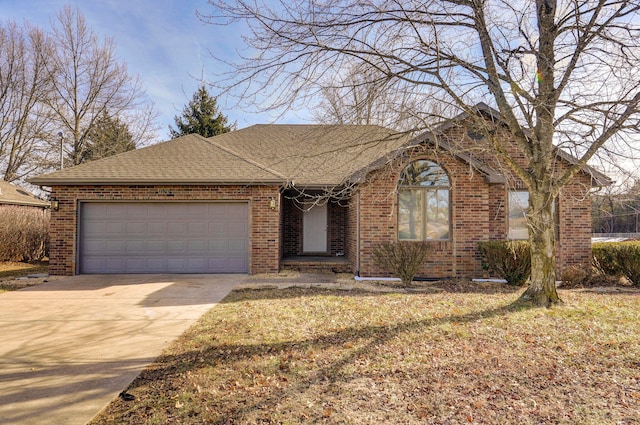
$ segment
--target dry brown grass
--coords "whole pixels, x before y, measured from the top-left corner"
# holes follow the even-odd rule
[[[30,263],[18,262],[0,262],[0,293],[23,288],[27,286],[31,286],[42,283],[44,279],[30,279],[26,281],[20,280],[16,280],[16,278],[23,277],[34,274],[44,274],[48,273],[48,261],[41,261]]]
[[[235,291],[200,320],[127,389],[135,401],[116,400],[91,424],[297,424],[302,423],[361,424],[640,424],[640,291],[629,289],[600,292],[589,290],[560,291],[566,305],[549,309],[531,309],[512,304],[519,294],[509,290],[461,291],[459,286],[444,290],[425,293],[378,293],[305,289]]]

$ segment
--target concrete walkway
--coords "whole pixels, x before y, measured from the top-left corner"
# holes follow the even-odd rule
[[[85,424],[132,382],[142,369],[154,360],[169,343],[181,334],[203,314],[229,293],[232,288],[247,277],[243,275],[94,275],[66,278],[17,291],[0,294],[0,424]]]

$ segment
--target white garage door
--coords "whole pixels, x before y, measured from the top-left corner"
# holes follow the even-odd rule
[[[80,273],[244,273],[248,272],[248,255],[249,235],[248,204],[243,202],[229,203],[153,203],[137,202],[133,203],[82,203],[80,211],[79,254]]]

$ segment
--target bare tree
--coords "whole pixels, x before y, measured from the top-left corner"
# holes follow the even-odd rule
[[[63,133],[69,161],[74,165],[81,163],[88,145],[88,135],[98,119],[104,114],[113,117],[117,117],[127,123],[138,141],[151,133],[155,116],[140,82],[138,78],[130,74],[124,64],[116,59],[113,39],[100,40],[94,31],[87,27],[85,20],[79,10],[66,6],[59,14],[53,28],[52,39],[56,49],[47,62],[54,90],[47,102],[55,115],[59,128]]]
[[[47,139],[50,133],[48,127],[51,121],[50,113],[44,108],[40,100],[48,96],[50,89],[50,80],[45,65],[45,58],[49,56],[50,48],[42,31],[29,26],[21,27],[13,22],[0,25],[0,162],[2,178],[7,181],[13,181],[21,178],[38,168],[46,154],[42,141]]]
[[[365,64],[354,64],[342,75],[337,75],[323,83],[320,92],[320,101],[318,105],[311,113],[317,122],[329,124],[364,125],[377,125],[402,131],[412,132],[427,125],[423,120],[434,115],[424,113],[437,106],[430,96],[413,96],[409,93],[395,91],[392,87],[387,85],[388,80],[385,75]],[[379,74],[379,78],[374,77],[375,72]]]
[[[233,66],[226,88],[241,88],[244,98],[260,95],[273,107],[298,107],[312,102],[329,77],[345,73],[355,64],[375,70],[362,85],[379,83],[382,75],[388,89],[414,96],[427,95],[437,98],[446,108],[454,106],[470,114],[478,129],[488,141],[493,152],[530,191],[528,223],[532,258],[531,283],[522,297],[538,305],[546,306],[560,302],[555,286],[554,227],[553,204],[560,190],[599,152],[620,155],[622,149],[633,153],[633,133],[637,132],[640,77],[640,2],[624,0],[559,0],[514,1],[498,0],[334,0],[328,1],[282,0],[278,2],[210,0],[214,12],[204,19],[215,24],[245,20],[251,29],[246,39],[252,53]],[[498,109],[523,158],[519,161],[511,155],[513,151],[472,108],[481,99]],[[562,173],[554,168],[558,153],[558,146],[571,152],[578,160]]]

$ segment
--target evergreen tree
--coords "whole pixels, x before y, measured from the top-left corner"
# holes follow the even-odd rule
[[[228,125],[228,118],[221,113],[218,109],[216,98],[210,95],[205,85],[201,85],[194,94],[191,101],[183,109],[182,115],[173,117],[178,129],[169,126],[169,130],[172,138],[176,138],[184,135],[196,133],[204,137],[211,137],[220,134],[232,131],[236,127],[235,123]]]
[[[81,156],[81,162],[86,162],[106,157],[131,150],[136,149],[136,144],[130,131],[127,124],[120,120],[117,116],[113,117],[104,112],[96,119],[94,124],[88,133],[88,142]]]

